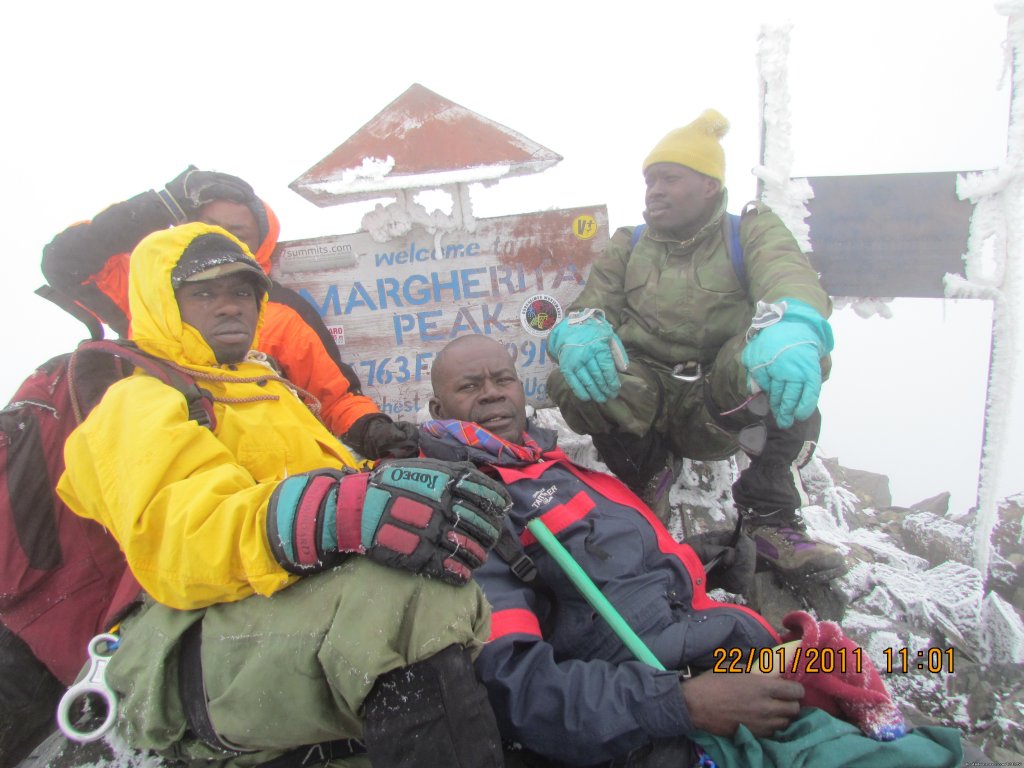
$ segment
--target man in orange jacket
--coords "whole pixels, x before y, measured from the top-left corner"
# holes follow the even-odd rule
[[[148,233],[193,220],[221,226],[244,242],[267,274],[281,228],[276,216],[245,181],[229,174],[199,170],[191,166],[161,189],[147,191],[105,209],[88,222],[78,223],[61,232],[43,249],[42,270],[49,284],[123,337],[127,335],[130,322],[127,295],[129,254]],[[342,361],[332,337],[315,309],[295,292],[273,281],[258,349],[274,358],[290,381],[320,401],[320,417],[333,433],[361,454],[371,459],[408,457],[417,454],[417,432],[414,425],[390,420],[362,390],[356,371]]]

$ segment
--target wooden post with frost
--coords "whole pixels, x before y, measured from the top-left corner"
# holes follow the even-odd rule
[[[974,523],[974,564],[988,582],[991,554],[991,537],[999,516],[997,489],[1007,463],[1006,450],[1014,385],[1024,373],[1014,341],[1021,335],[1024,294],[1024,274],[1020,269],[1024,238],[1024,118],[1024,77],[1024,0],[1009,0],[997,4],[997,11],[1008,16],[1007,49],[1010,55],[1011,95],[1006,157],[1001,167],[993,171],[959,177],[957,187],[959,196],[975,203],[965,260],[966,279],[951,275],[946,276],[946,295],[992,299],[994,306],[990,365],[980,463],[977,508]],[[951,408],[946,418],[955,418],[955,409]]]

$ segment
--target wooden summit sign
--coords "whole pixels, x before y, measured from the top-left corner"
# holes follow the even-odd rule
[[[554,366],[547,352],[547,335],[583,287],[591,264],[609,240],[605,205],[474,220],[469,210],[468,183],[540,171],[562,160],[560,155],[507,128],[415,84],[344,143],[293,182],[291,188],[318,206],[395,196],[397,202],[363,219],[368,231],[280,243],[274,257],[273,277],[302,294],[319,312],[339,346],[341,357],[359,373],[365,393],[390,415],[412,421],[430,396],[429,370],[434,357],[453,337],[481,333],[504,343],[516,361],[530,403],[538,407],[549,405],[545,380]],[[417,189],[448,189],[454,202],[451,216],[443,221],[406,200]]]
[[[506,344],[523,379],[528,401],[538,407],[549,403],[545,383],[553,364],[547,352],[547,336],[567,305],[581,291],[591,263],[607,242],[607,212],[604,206],[541,212],[476,221],[475,231],[456,231],[439,237],[419,228],[385,243],[377,243],[367,232],[281,243],[273,275],[316,306],[339,346],[343,358],[358,371],[366,392],[387,414],[411,420],[430,395],[429,372],[433,358],[453,337],[482,333]]]

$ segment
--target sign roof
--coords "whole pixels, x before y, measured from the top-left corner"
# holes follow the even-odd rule
[[[391,195],[397,191],[441,187],[449,184],[497,180],[504,177],[540,172],[562,160],[561,156],[511,129],[446,99],[418,84],[413,84],[347,140],[290,184],[291,189],[321,207]]]

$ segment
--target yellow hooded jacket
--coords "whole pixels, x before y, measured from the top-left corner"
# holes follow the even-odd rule
[[[171,283],[171,271],[192,239],[213,231],[239,241],[219,227],[196,222],[148,235],[132,253],[129,280],[133,340],[145,351],[188,368],[213,396],[216,425],[213,431],[189,419],[185,399],[179,392],[141,371],[111,386],[100,403],[65,443],[66,469],[56,490],[73,511],[108,528],[117,539],[137,580],[154,599],[173,608],[190,609],[276,592],[297,579],[280,567],[270,551],[266,530],[267,502],[279,482],[289,476],[324,467],[356,467],[356,460],[286,385],[274,379],[273,371],[258,360],[219,366],[212,350],[196,329],[182,322]],[[262,323],[266,296],[262,299],[257,334]]]

